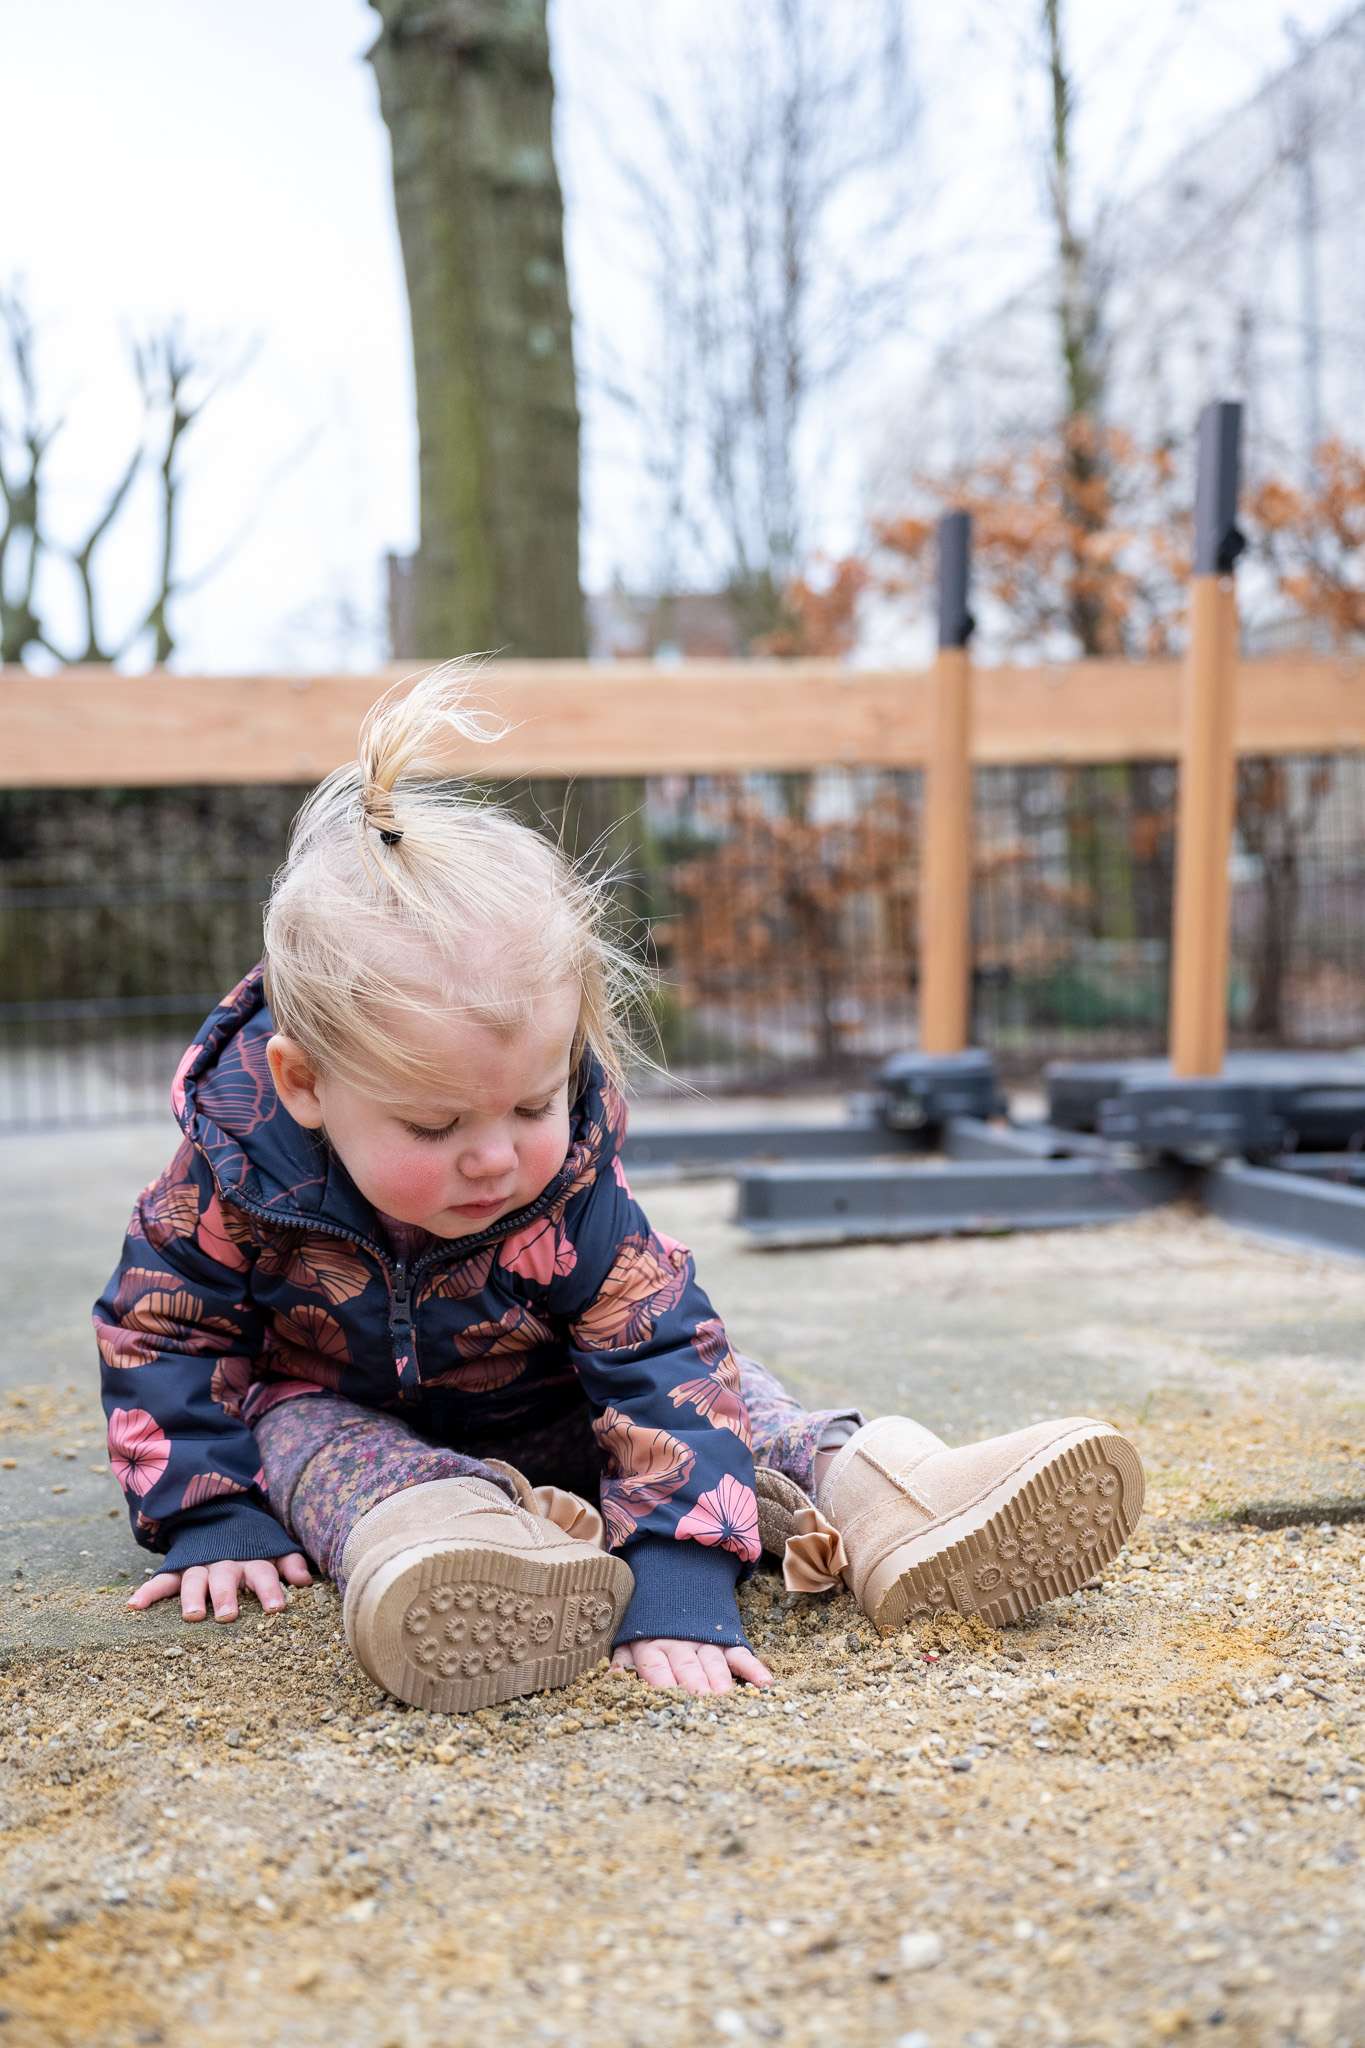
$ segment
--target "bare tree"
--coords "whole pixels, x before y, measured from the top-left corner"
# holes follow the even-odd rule
[[[1102,335],[1103,275],[1093,247],[1078,227],[1071,132],[1075,87],[1063,39],[1062,0],[1042,0],[1051,108],[1048,190],[1056,238],[1058,281],[1057,309],[1065,410],[1061,426],[1062,484],[1081,550],[1086,550],[1106,522],[1110,496],[1102,440],[1093,431],[1103,400],[1105,369]],[[1085,655],[1111,655],[1120,651],[1108,626],[1114,609],[1094,583],[1104,578],[1106,563],[1097,556],[1090,577],[1072,579],[1073,598],[1068,623]]]
[[[15,387],[17,418],[12,422],[0,408],[0,495],[4,509],[4,523],[0,533],[0,663],[20,663],[27,647],[41,639],[40,621],[34,608],[41,545],[40,509],[41,465],[59,423],[45,423],[40,412],[33,358],[33,328],[18,287],[0,293],[0,325]]]
[[[153,662],[164,666],[175,649],[169,610],[175,599],[206,583],[235,551],[255,520],[255,510],[219,554],[190,576],[178,567],[179,515],[183,485],[182,446],[186,434],[224,385],[242,373],[255,351],[249,348],[230,360],[219,343],[189,343],[178,322],[132,346],[133,366],[143,399],[144,426],[135,449],[77,545],[57,540],[43,513],[43,463],[64,422],[44,419],[39,398],[32,323],[18,287],[0,293],[0,330],[16,403],[12,422],[0,405],[0,496],[5,514],[0,536],[0,660],[19,663],[28,649],[38,647],[65,664],[112,665],[149,635]],[[123,512],[150,452],[154,450],[157,481],[157,535],[152,597],[146,610],[118,642],[107,643],[99,626],[95,566],[96,552]],[[66,562],[75,577],[84,643],[67,651],[53,636],[38,608],[38,575],[43,556]],[[296,465],[310,442],[284,457],[280,470]]]
[[[255,353],[254,345],[228,361],[220,344],[190,345],[177,322],[134,347],[134,365],[149,421],[159,423],[159,457],[156,464],[159,520],[159,537],[156,591],[148,610],[133,632],[129,644],[146,631],[153,636],[153,662],[158,666],[166,665],[175,647],[168,614],[170,602],[207,582],[237,549],[255,514],[208,564],[190,576],[177,573],[178,526],[183,478],[181,463],[183,439],[221,388],[242,374]],[[293,467],[312,438],[285,458],[282,467]]]
[[[727,586],[746,638],[773,629],[781,617],[783,588],[797,568],[818,521],[822,410],[851,387],[903,312],[911,282],[909,181],[918,129],[899,0],[848,0],[836,9],[815,0],[755,0],[744,10],[689,13],[689,44],[664,79],[643,69],[636,50],[623,56],[639,144],[612,160],[633,205],[633,233],[649,267],[654,333],[650,362],[641,370],[609,358],[603,392],[644,434],[658,501],[659,579],[665,588],[688,576]]]
[[[113,525],[142,466],[145,447],[140,443],[79,548],[65,551],[78,578],[85,625],[86,643],[84,649],[65,659],[76,664],[109,665],[116,659],[116,651],[102,647],[96,623],[97,606],[93,573],[93,560],[96,548]],[[40,635],[41,644],[51,652],[57,652],[45,635]]]
[[[1282,1043],[1294,1031],[1287,998],[1300,908],[1302,860],[1325,800],[1330,796],[1335,778],[1331,760],[1294,763],[1268,757],[1251,757],[1237,762],[1236,825],[1242,846],[1258,863],[1261,890],[1260,917],[1252,942],[1250,962],[1251,1002],[1246,1027],[1250,1035],[1264,1043]]]

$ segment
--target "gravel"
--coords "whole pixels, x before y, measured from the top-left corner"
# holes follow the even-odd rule
[[[789,1601],[768,1571],[744,1589],[747,1627],[780,1676],[774,1692],[689,1700],[599,1670],[571,1688],[459,1720],[409,1711],[375,1691],[348,1658],[331,1589],[296,1594],[284,1616],[192,1633],[155,1614],[136,1644],[14,1661],[0,1680],[0,1914],[7,2043],[239,2042],[246,1999],[257,2041],[400,2048],[456,2041],[664,2044],[747,2038],[803,2044],[1131,2044],[1198,2038],[1311,2047],[1364,2040],[1365,1530],[1355,1525],[1262,1530],[1180,1512],[1179,1471],[1103,1583],[1001,1634],[953,1617],[880,1639],[841,1594]],[[1245,1414],[1182,1416],[1215,1464],[1248,1428]]]
[[[824,2048],[1127,2048],[1210,2041],[1250,2048],[1365,2048],[1365,1522],[1365,1419],[1359,1362],[1365,1331],[1365,1270],[1248,1244],[1193,1213],[1166,1212],[1111,1231],[840,1250],[800,1263],[744,1252],[725,1225],[725,1189],[651,1190],[658,1226],[693,1243],[713,1297],[742,1342],[813,1394],[851,1392],[871,1412],[908,1401],[955,1441],[1060,1406],[1111,1415],[1138,1440],[1151,1479],[1148,1516],[1102,1584],[1002,1633],[948,1619],[882,1640],[844,1595],[790,1601],[766,1571],[742,1595],[749,1633],[780,1677],[776,1693],[691,1701],[597,1672],[570,1689],[456,1721],[412,1713],[375,1691],[350,1662],[331,1591],[299,1593],[281,1617],[189,1629],[164,1609],[133,1622],[122,1601],[142,1567],[98,1473],[84,1307],[110,1260],[105,1219],[85,1273],[63,1273],[36,1307],[16,1250],[5,1401],[5,1573],[0,1610],[0,2039],[19,2048],[121,2048],[134,2043],[443,2048],[446,2043],[681,2048],[730,2039]],[[70,1230],[89,1225],[89,1183],[52,1174]]]

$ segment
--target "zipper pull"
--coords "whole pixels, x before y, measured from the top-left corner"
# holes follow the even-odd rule
[[[410,1276],[405,1262],[399,1262],[391,1276],[391,1304],[389,1321],[395,1369],[400,1391],[407,1392],[415,1391],[419,1385],[414,1328],[412,1321]]]

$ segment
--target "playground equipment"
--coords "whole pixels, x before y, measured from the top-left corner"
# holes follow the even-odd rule
[[[633,1172],[735,1172],[739,1223],[756,1243],[780,1245],[1112,1222],[1193,1191],[1224,1219],[1292,1240],[1365,1256],[1365,1058],[1301,1053],[1226,1053],[1230,859],[1234,822],[1237,619],[1234,566],[1244,544],[1237,526],[1241,406],[1217,400],[1200,415],[1190,642],[1184,685],[1168,1059],[1056,1064],[1048,1071],[1048,1120],[1030,1125],[1005,1121],[991,1055],[968,1046],[971,986],[971,703],[968,515],[949,513],[939,523],[939,641],[924,812],[920,985],[921,1047],[885,1063],[877,1091],[840,1126],[750,1125],[628,1135],[622,1160]]]

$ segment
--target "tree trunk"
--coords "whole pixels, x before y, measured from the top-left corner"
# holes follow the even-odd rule
[[[1265,756],[1239,761],[1237,781],[1237,829],[1245,849],[1259,861],[1261,870],[1260,921],[1253,945],[1251,966],[1252,1000],[1247,1029],[1254,1039],[1271,1044],[1283,1043],[1286,1034],[1287,984],[1299,892],[1299,835],[1282,762]]]
[[[552,151],[552,87],[545,0],[370,0],[384,24],[370,55],[392,144],[396,207],[410,299],[420,448],[420,543],[414,593],[416,652],[424,659],[485,650],[519,656],[582,656],[585,646],[578,564],[578,426],[560,192]]]

